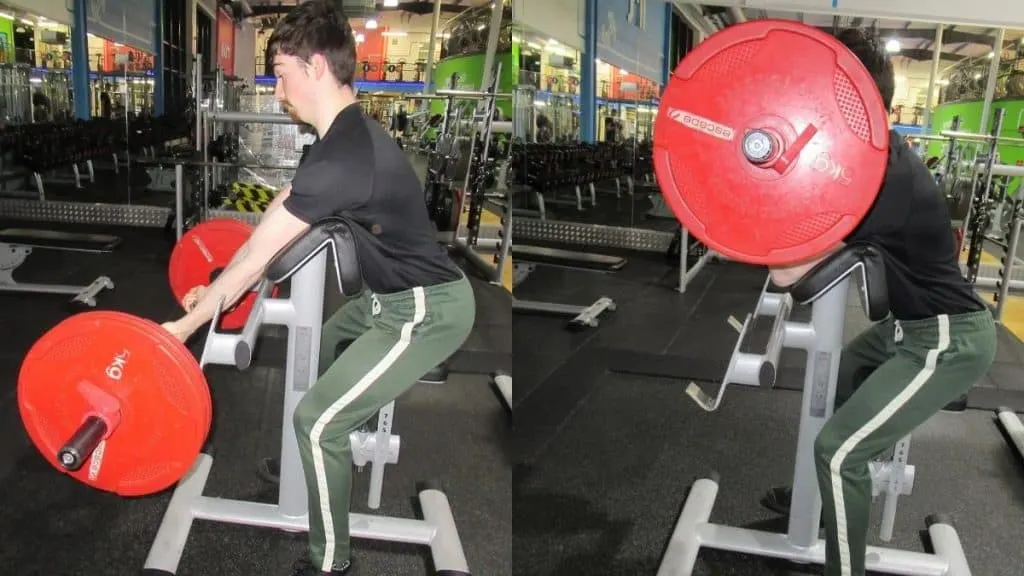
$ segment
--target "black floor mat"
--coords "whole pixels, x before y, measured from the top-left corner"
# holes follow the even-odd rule
[[[497,370],[511,370],[513,363],[511,295],[502,287],[490,284],[472,275],[468,275],[473,288],[476,310],[476,318],[473,329],[463,346],[450,360],[450,369],[456,372],[482,374],[492,374]]]
[[[167,493],[128,500],[96,491],[57,472],[42,459],[27,438],[18,413],[15,390],[21,358],[38,336],[75,311],[67,308],[65,297],[40,294],[0,294],[0,450],[0,554],[6,573],[57,576],[120,576],[140,572],[171,494]],[[420,517],[414,498],[417,482],[435,480],[447,493],[470,567],[474,573],[501,576],[511,575],[511,434],[505,409],[483,375],[453,374],[446,384],[414,386],[396,402],[394,432],[401,436],[400,462],[386,467],[381,510],[369,511],[366,505],[369,469],[354,476],[353,510],[408,518]],[[278,453],[281,425],[291,425],[282,415],[284,340],[269,329],[258,350],[255,366],[244,372],[215,365],[206,370],[215,405],[211,444],[217,449],[207,495],[273,501],[275,489],[259,479],[256,466],[260,458]],[[36,251],[21,272],[26,281],[67,281],[107,274],[116,282],[116,289],[99,298],[99,308],[124,311],[162,322],[182,314],[170,293],[166,275],[170,245],[158,230],[58,225],[44,225],[48,228],[116,234],[125,240],[113,254],[73,256],[51,251]],[[287,574],[293,561],[307,553],[304,536],[240,526],[195,522],[179,572],[180,576],[239,576]],[[411,576],[428,573],[428,551],[418,546],[354,541],[354,553],[361,569],[370,574]],[[329,285],[325,314],[334,310],[342,299]],[[194,352],[202,344],[199,337],[190,344]]]
[[[719,411],[707,414],[686,397],[677,381],[608,374],[591,379],[590,370],[559,375],[560,379],[587,378],[590,382],[588,393],[577,400],[527,460],[518,460],[514,476],[514,561],[520,573],[540,576],[625,575],[655,574],[691,482],[714,471],[721,475],[720,489],[711,517],[714,522],[778,531],[780,522],[758,502],[767,488],[791,483],[800,399],[798,394],[764,390],[738,390]],[[868,543],[922,552],[919,534],[928,513],[945,512],[953,515],[974,574],[1012,574],[1023,558],[1014,526],[1024,510],[1024,480],[1015,454],[1007,447],[990,416],[971,412],[964,414],[937,414],[915,433],[910,453],[916,472],[913,495],[901,499],[893,541],[884,543],[878,538],[880,501],[873,508]],[[821,573],[819,568],[803,569],[769,560],[706,549],[700,551],[694,575],[778,576]],[[517,440],[526,425],[517,415]],[[561,384],[553,378],[544,386]]]

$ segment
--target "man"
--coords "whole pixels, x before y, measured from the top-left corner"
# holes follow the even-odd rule
[[[290,185],[275,198],[250,238],[219,277],[208,288],[196,290],[186,299],[187,316],[164,326],[183,341],[211,318],[220,299],[231,306],[263,276],[266,267],[276,253],[323,218],[340,214],[354,222],[358,255],[367,290],[341,307],[324,325],[320,355],[320,378],[295,409],[294,422],[307,483],[309,500],[309,557],[296,565],[294,576],[350,574],[349,509],[352,467],[349,434],[461,346],[473,326],[475,310],[472,290],[467,279],[437,242],[423,202],[420,182],[403,153],[380,125],[365,117],[357,104],[352,84],[357,46],[348,21],[329,0],[312,0],[299,4],[278,23],[268,43],[277,82],[274,94],[303,122],[314,127],[318,136]],[[346,347],[335,361],[338,346]]]
[[[997,337],[991,313],[962,276],[947,204],[928,169],[898,134],[892,131],[886,179],[872,209],[846,241],[867,241],[879,247],[884,254],[891,316],[862,333],[844,348],[840,364],[835,410],[813,445],[826,534],[826,576],[864,576],[871,489],[869,463],[952,401],[961,397],[986,373],[994,358]],[[874,78],[887,108],[891,108],[895,83],[893,67],[884,46],[866,32],[848,29],[837,37],[858,57]],[[780,286],[791,285],[818,262],[810,262],[771,271],[773,282]],[[788,514],[791,497],[790,488],[774,488],[763,503],[778,513]]]

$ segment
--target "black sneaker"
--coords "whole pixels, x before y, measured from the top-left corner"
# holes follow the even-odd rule
[[[968,394],[964,394],[959,397],[948,404],[941,410],[944,412],[963,412],[967,409],[968,403]]]
[[[263,480],[273,484],[280,484],[280,460],[277,458],[263,458],[258,465],[258,471],[259,475]]]
[[[788,517],[790,513],[792,494],[792,489],[789,487],[776,487],[769,490],[761,500],[762,506],[782,516]],[[823,525],[824,519],[822,516],[821,523]]]
[[[320,568],[315,566],[307,559],[303,559],[295,562],[291,576],[355,576],[352,569],[352,565],[351,561],[346,561],[337,567],[328,572],[323,572]]]
[[[417,382],[423,384],[444,384],[447,380],[449,373],[447,364],[443,362],[433,368],[420,378],[419,378]]]

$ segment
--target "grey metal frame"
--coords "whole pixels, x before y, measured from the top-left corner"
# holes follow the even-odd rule
[[[499,372],[493,375],[493,382],[501,397],[507,406],[511,409],[512,401],[512,378],[511,374],[504,372]]]
[[[825,544],[818,536],[822,506],[813,459],[813,443],[833,410],[850,280],[849,275],[812,304],[812,318],[809,323],[785,322],[784,346],[807,350],[807,361],[794,473],[792,501],[787,534],[781,534],[709,523],[719,487],[717,475],[697,480],[687,498],[658,571],[658,576],[692,576],[700,548],[709,548],[812,564],[825,564]],[[884,573],[919,576],[969,576],[970,572],[959,537],[950,523],[941,516],[930,516],[926,523],[935,555],[876,547],[867,547],[867,570]]]
[[[113,289],[115,285],[108,276],[100,276],[87,285],[46,284],[40,283],[21,283],[15,280],[13,276],[14,271],[22,264],[33,251],[33,247],[0,242],[0,292],[31,293],[36,293],[73,296],[72,301],[91,307],[96,307],[95,297],[104,290]]]
[[[581,327],[598,327],[600,316],[606,311],[614,311],[616,307],[615,303],[612,299],[605,297],[599,298],[590,305],[573,305],[539,301],[517,299],[513,297],[512,306],[513,312],[559,316],[570,318],[573,325]],[[540,264],[518,261],[513,263],[513,288],[528,277]]]
[[[674,238],[674,233],[638,228],[633,228],[521,217],[513,216],[512,227],[517,242],[527,243],[534,242],[549,242],[585,246],[591,249],[598,248],[613,248],[666,254]]]
[[[599,318],[606,310],[615,311],[615,303],[609,298],[601,297],[591,304],[586,306],[537,301],[514,299],[512,305],[512,312],[543,314],[557,316],[563,316],[571,319],[571,323],[578,326],[597,327],[600,322]]]
[[[322,246],[317,254],[306,260],[292,277],[290,296],[286,299],[268,298],[268,285],[261,286],[262,303],[255,307],[241,333],[229,335],[214,332],[217,318],[212,322],[201,364],[209,363],[247,366],[260,324],[275,324],[289,327],[282,430],[281,469],[277,504],[272,504],[203,496],[213,460],[210,454],[201,454],[192,469],[176,487],[146,561],[145,568],[175,574],[193,524],[197,519],[299,532],[308,530],[308,506],[307,491],[292,420],[294,409],[317,378],[327,256],[326,246]],[[469,575],[468,567],[448,499],[443,492],[428,487],[418,494],[424,520],[357,514],[350,514],[351,537],[430,546],[435,570],[453,575]]]
[[[1001,407],[997,412],[997,417],[1013,446],[1022,457],[1024,457],[1024,425],[1013,409],[1006,407]]]

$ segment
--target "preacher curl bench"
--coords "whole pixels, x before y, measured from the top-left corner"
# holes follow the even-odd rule
[[[304,394],[317,380],[327,258],[329,253],[334,260],[339,288],[344,295],[357,295],[363,287],[350,223],[343,218],[331,218],[319,223],[278,255],[268,268],[265,283],[261,288],[262,302],[255,306],[241,333],[228,335],[214,332],[220,318],[213,319],[200,364],[213,363],[246,367],[251,360],[254,342],[261,323],[276,324],[289,327],[278,497],[276,505],[202,495],[214,460],[210,454],[200,454],[193,468],[176,487],[145,564],[145,569],[166,574],[175,574],[193,523],[197,519],[299,532],[308,531],[308,498],[292,418],[293,412]],[[435,572],[447,576],[469,576],[468,567],[448,499],[442,491],[426,487],[418,494],[424,520],[418,520],[359,514],[350,514],[351,537],[430,546]],[[269,287],[291,279],[289,298],[269,298]],[[390,445],[376,445],[375,450],[390,450]]]
[[[692,576],[700,548],[705,547],[751,555],[777,558],[802,563],[823,565],[825,558],[825,543],[818,537],[822,507],[814,463],[814,441],[833,412],[851,276],[856,277],[865,312],[872,321],[880,321],[889,314],[883,257],[877,249],[867,244],[851,244],[838,251],[817,266],[790,288],[790,292],[797,303],[813,305],[810,323],[786,321],[783,333],[783,346],[806,350],[807,356],[788,530],[785,534],[714,524],[709,519],[717,496],[719,480],[717,473],[696,481],[690,491],[671,537],[657,576]],[[868,547],[866,569],[872,572],[918,576],[970,576],[970,570],[958,536],[948,517],[932,514],[926,521],[934,555],[877,547]],[[894,466],[872,466],[873,492],[887,493],[886,515],[893,517],[896,497],[906,489],[907,477],[898,453],[893,458]],[[897,452],[909,444],[908,436],[897,444]]]

